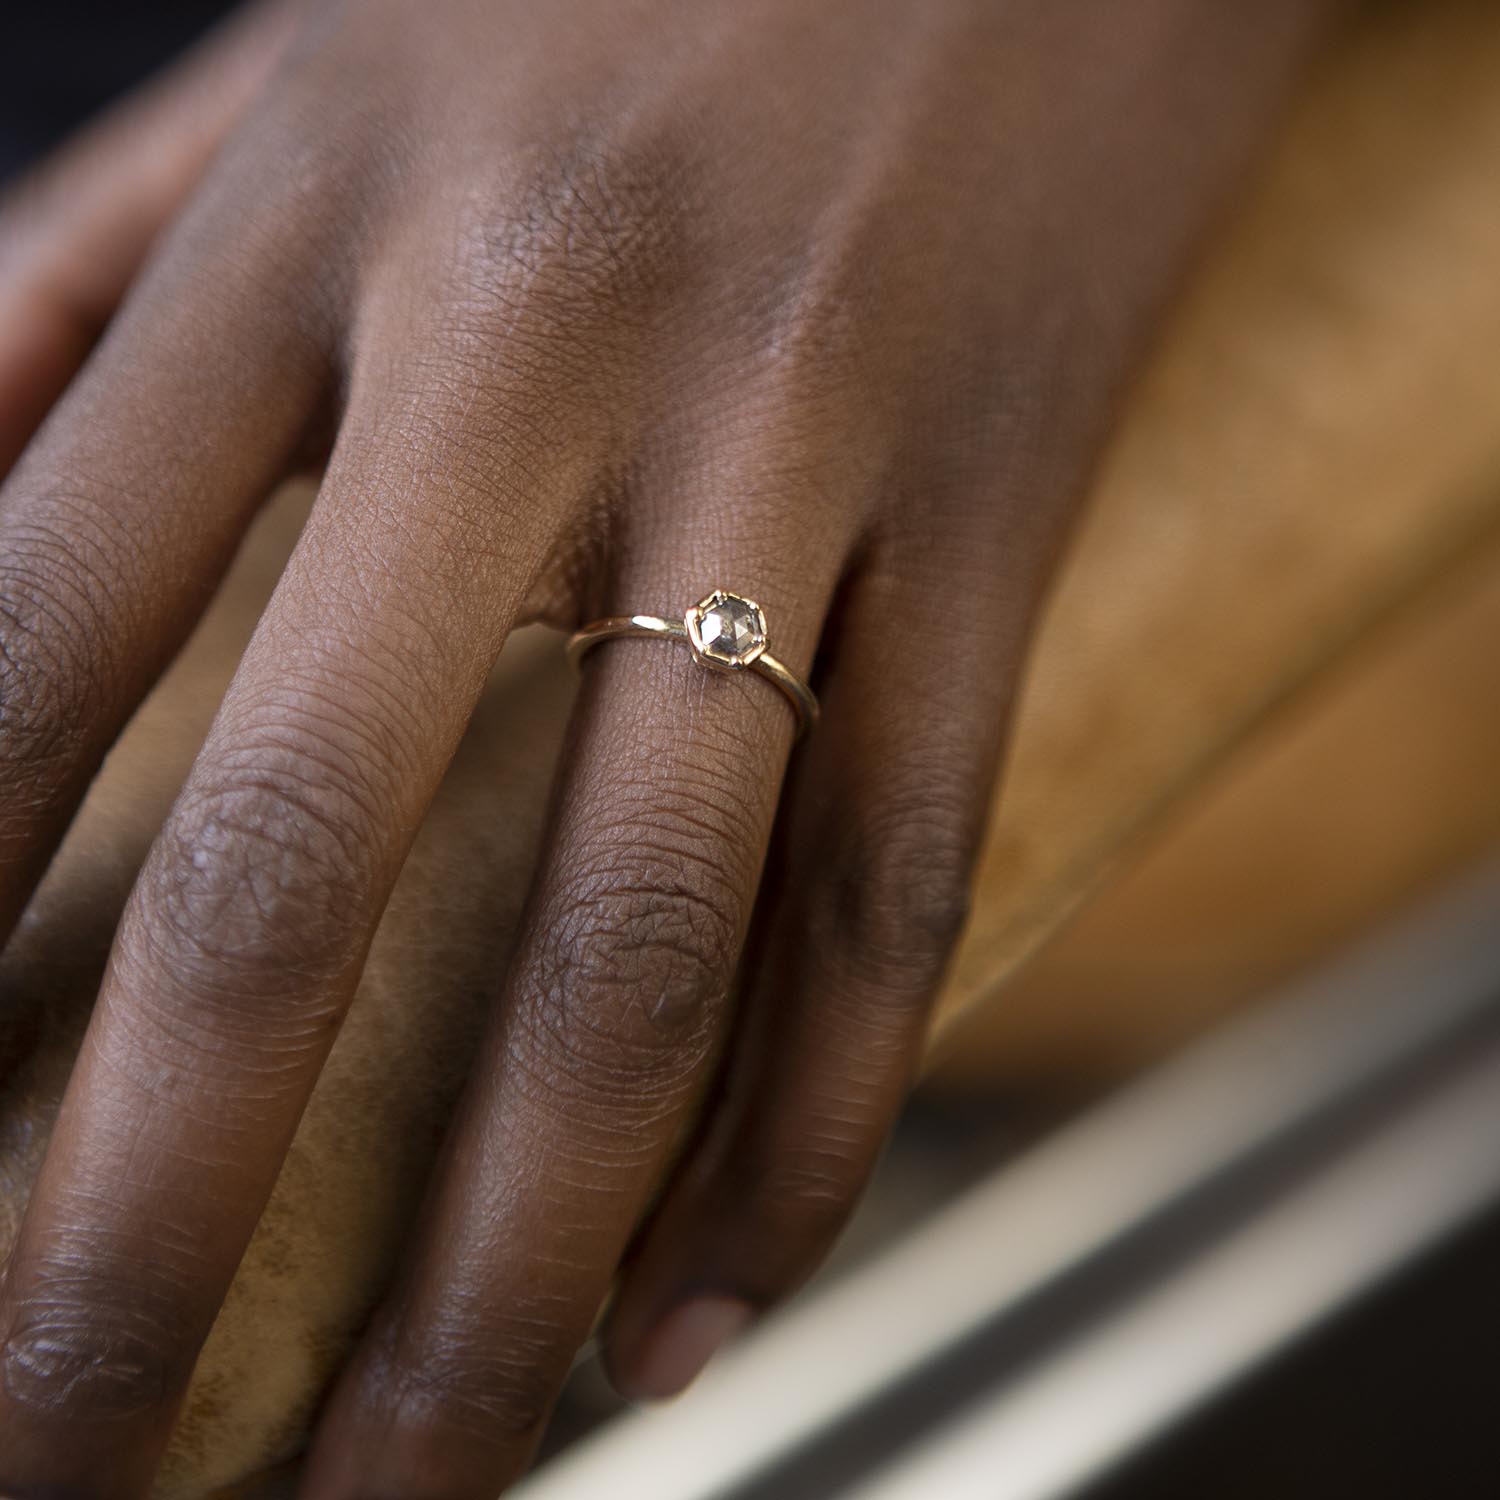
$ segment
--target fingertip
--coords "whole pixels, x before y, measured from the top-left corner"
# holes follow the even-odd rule
[[[723,1295],[697,1295],[675,1305],[658,1320],[623,1359],[611,1360],[612,1377],[621,1394],[634,1401],[663,1401],[677,1396],[693,1383],[720,1350],[746,1330],[755,1315],[752,1305],[740,1298]]]

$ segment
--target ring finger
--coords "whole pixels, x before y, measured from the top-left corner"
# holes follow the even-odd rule
[[[731,987],[774,816],[795,721],[773,684],[754,674],[705,671],[682,642],[622,639],[595,648],[569,735],[543,859],[497,1017],[457,1117],[408,1264],[335,1392],[319,1433],[303,1493],[325,1500],[371,1495],[490,1497],[524,1467],[574,1353],[589,1332],[628,1242],[684,1139],[727,1027]],[[679,546],[670,563],[625,572],[616,605],[664,615],[721,582],[765,601],[771,650],[797,674],[806,671],[835,580],[839,548],[822,550],[830,564],[798,585],[749,545],[717,552],[718,538],[698,556]]]

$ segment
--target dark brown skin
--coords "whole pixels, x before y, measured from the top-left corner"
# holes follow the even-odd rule
[[[957,933],[1031,619],[1123,386],[1187,261],[1336,5],[1325,0],[599,0],[355,0],[255,10],[15,193],[0,222],[0,464],[14,460],[0,499],[0,914],[11,926],[112,738],[194,622],[259,501],[310,452],[328,451],[318,506],[128,905],[90,1031],[0,1294],[0,1492],[12,1497],[144,1495],[196,1358],[344,1012],[391,884],[497,654],[519,622],[680,610],[719,583],[764,603],[775,653],[820,689],[824,722],[792,755],[793,715],[766,680],[706,673],[671,642],[612,641],[589,657],[525,927],[402,1273],[329,1399],[304,1485],[311,1500],[487,1498],[523,1470],[569,1363],[623,1267],[605,1338],[610,1369],[627,1394],[670,1395],[720,1340],[806,1278],[845,1221],[908,1087],[929,1007]]]

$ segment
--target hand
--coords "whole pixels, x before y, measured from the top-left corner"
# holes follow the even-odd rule
[[[344,1013],[392,882],[501,646],[520,622],[680,610],[718,584],[764,603],[774,652],[821,691],[823,723],[795,753],[788,704],[760,677],[706,673],[674,642],[613,640],[588,658],[522,938],[398,1278],[329,1400],[305,1484],[310,1496],[488,1497],[524,1467],[563,1376],[623,1264],[606,1356],[624,1391],[665,1395],[687,1382],[718,1341],[805,1278],[847,1217],[909,1084],[928,1009],[958,931],[1028,629],[1121,387],[1203,223],[1257,139],[1328,3],[1074,0],[561,0],[555,4],[371,1],[254,10],[154,92],[18,190],[0,227],[0,432],[14,453],[57,391],[0,496],[0,915],[11,925],[113,737],[191,626],[266,491],[312,453],[328,460],[314,513],[137,884],[0,1297],[0,1491],[144,1495],[185,1384]],[[116,296],[124,297],[97,349],[73,371]]]

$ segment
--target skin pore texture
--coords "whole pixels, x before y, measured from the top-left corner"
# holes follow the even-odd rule
[[[316,504],[127,896],[94,1008],[0,1287],[0,1493],[139,1496],[149,1489],[193,1368],[356,987],[383,909],[507,637],[521,624],[680,608],[720,584],[765,604],[774,653],[817,686],[824,722],[790,762],[793,719],[769,683],[710,675],[661,642],[614,641],[591,654],[560,745],[514,945],[453,978],[486,994],[464,1046],[434,1063],[465,1082],[394,1280],[326,1402],[304,1487],[308,1496],[489,1496],[524,1469],[561,1380],[623,1265],[605,1344],[622,1390],[664,1395],[690,1378],[716,1341],[805,1279],[845,1219],[904,1095],[957,932],[1031,621],[1122,390],[1182,271],[1335,8],[1312,0],[1019,2],[572,0],[553,5],[363,2],[254,10],[14,192],[0,225],[0,429],[10,467],[0,498],[0,913],[14,927],[105,752],[198,618],[266,493],[309,461],[325,469]]]

